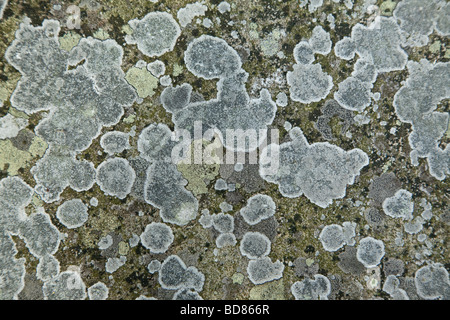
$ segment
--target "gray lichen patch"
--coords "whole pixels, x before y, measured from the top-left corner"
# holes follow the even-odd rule
[[[254,225],[265,219],[269,218],[275,214],[276,206],[274,202],[271,197],[266,195],[260,194],[256,194],[248,199],[246,206],[241,209],[240,213],[246,222],[251,225]]]
[[[266,256],[270,253],[271,243],[269,239],[263,234],[256,232],[247,232],[241,240],[240,245],[240,251],[242,255],[247,257],[250,259],[257,259]]]
[[[328,296],[331,292],[331,284],[328,278],[320,274],[316,274],[313,280],[307,278],[301,281],[295,282],[291,287],[291,291],[294,296],[296,300],[327,300]]]
[[[336,138],[333,134],[332,129],[330,126],[331,119],[334,117],[338,117],[343,123],[341,130],[341,135],[345,134],[348,129],[354,122],[353,113],[349,110],[341,107],[337,101],[333,100],[328,100],[321,109],[322,114],[317,120],[315,126],[322,135],[326,140],[335,140]]]
[[[145,17],[140,20],[136,19],[130,20],[128,23],[132,30],[131,34],[125,36],[125,39],[128,44],[137,44],[138,49],[144,54],[151,57],[156,56],[160,56],[169,51],[173,50],[176,42],[181,33],[180,27],[173,17],[168,12],[150,12]]]
[[[120,199],[124,199],[130,192],[134,182],[136,175],[133,169],[129,164],[128,160],[121,158],[113,158],[107,160],[99,165],[97,169],[97,174],[96,181],[97,183],[105,194],[115,196]]]
[[[163,253],[167,251],[169,247],[172,243],[174,239],[174,236],[171,228],[163,223],[152,223],[147,225],[144,231],[140,236],[142,245],[153,253]]]
[[[382,240],[378,240],[371,237],[367,237],[362,239],[361,239],[358,245],[356,255],[358,260],[367,268],[371,268],[376,266],[379,264],[385,253],[385,248],[384,244]]]
[[[83,300],[87,297],[86,291],[86,287],[79,273],[72,271],[66,271],[61,273],[56,277],[49,281],[44,283],[43,288],[44,298],[48,300]]]
[[[353,184],[355,177],[363,167],[368,164],[368,157],[361,149],[354,149],[347,152],[336,146],[326,143],[315,143],[310,145],[307,141],[300,128],[296,127],[288,133],[292,141],[284,143],[279,146],[275,145],[269,145],[263,155],[267,156],[276,152],[280,158],[280,164],[277,172],[268,166],[260,165],[260,174],[266,181],[278,184],[280,192],[284,197],[295,198],[304,194],[311,202],[323,208],[331,204],[333,199],[344,198],[347,184]],[[261,163],[271,163],[268,161],[263,159]]]
[[[403,32],[405,33],[403,43],[406,45],[423,46],[428,43],[428,37],[433,31],[435,29],[440,33],[444,35],[448,35],[450,31],[446,17],[449,9],[448,3],[436,0],[427,1],[425,4],[417,0],[412,0],[410,1],[401,1],[396,7],[393,13],[395,18],[400,20],[399,24]]]
[[[213,128],[221,133],[220,138],[223,145],[227,148],[240,151],[253,150],[259,145],[247,142],[243,145],[238,145],[231,133],[227,135],[227,130],[239,130],[244,133],[250,129],[257,130],[265,129],[275,118],[276,106],[267,90],[261,90],[259,99],[251,99],[246,91],[245,84],[249,74],[241,69],[241,60],[237,52],[222,39],[203,35],[189,43],[184,58],[188,70],[197,76],[206,79],[220,79],[217,84],[217,98],[207,101],[185,103],[190,100],[191,89],[187,86],[175,88],[177,92],[172,90],[163,92],[161,99],[166,110],[172,113],[172,119],[176,130],[184,129],[189,131],[193,137],[196,122],[201,124],[202,135],[206,132],[208,128]],[[222,121],[229,118],[229,121]]]
[[[117,131],[113,131],[105,134],[101,137],[100,144],[105,151],[109,154],[111,155],[115,153],[120,153],[125,150],[131,148],[130,144],[129,143],[129,135],[125,133]]]
[[[272,262],[269,257],[263,257],[255,260],[250,260],[247,269],[247,273],[251,282],[258,285],[275,280],[279,279],[283,276],[284,265],[280,261]]]
[[[449,97],[448,87],[442,85],[449,77],[449,63],[438,63],[434,65],[423,59],[419,62],[409,61],[408,68],[410,75],[405,84],[396,94],[394,98],[394,106],[397,115],[402,122],[411,123],[413,127],[413,131],[409,137],[409,143],[412,149],[410,154],[412,165],[418,165],[418,158],[427,158],[430,169],[430,174],[439,180],[443,180],[450,171],[450,164],[448,155],[449,149],[448,145],[444,150],[439,145],[439,140],[443,138],[448,129],[449,119],[449,113],[435,111],[439,102]]]
[[[70,229],[81,227],[88,219],[88,209],[86,205],[79,199],[72,199],[65,202],[60,206],[58,208],[56,215],[59,221],[65,226]]]
[[[290,96],[293,101],[297,101],[306,104],[319,101],[327,97],[333,86],[332,77],[326,73],[322,71],[322,67],[318,64],[310,64],[306,65],[300,64],[296,64],[293,71],[287,73],[287,81],[290,87]]]
[[[383,202],[383,209],[386,214],[394,218],[401,218],[405,220],[412,220],[412,215],[414,208],[414,204],[412,201],[412,194],[404,189],[399,189],[393,197],[386,198]]]

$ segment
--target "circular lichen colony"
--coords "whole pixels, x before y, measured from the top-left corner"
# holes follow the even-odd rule
[[[153,253],[163,253],[167,251],[170,245],[174,241],[174,236],[172,231],[170,227],[162,223],[154,223],[154,222],[148,225],[147,225],[144,231],[140,236],[142,245]]]
[[[323,246],[326,251],[336,251],[341,248],[342,248],[345,243],[344,237],[344,233],[342,227],[338,225],[329,225],[324,227],[319,236],[319,240],[320,240]]]
[[[371,237],[367,237],[362,239],[361,239],[357,248],[357,258],[366,268],[370,268],[374,267],[378,265],[385,254],[385,249],[383,241],[375,239]]]
[[[136,176],[133,168],[129,164],[127,160],[122,158],[114,158],[106,160],[99,165],[97,169],[97,183],[103,192],[108,195],[115,196],[121,199],[125,198],[130,192],[134,182]]]
[[[141,20],[135,19],[128,22],[132,30],[131,34],[126,36],[125,39],[128,44],[137,44],[138,49],[144,54],[151,57],[155,56],[159,56],[173,49],[177,40],[181,33],[179,25],[171,15],[165,12],[151,12],[142,19]]]
[[[88,219],[88,209],[86,205],[79,199],[73,199],[63,203],[58,209],[56,215],[59,221],[65,226],[70,229],[77,228],[83,225]]]
[[[269,239],[263,234],[256,232],[247,232],[241,241],[240,247],[240,251],[242,255],[247,257],[250,259],[256,259],[261,257],[266,256],[270,253],[271,243]]]
[[[244,208],[241,209],[240,213],[246,222],[251,225],[254,225],[265,219],[267,219],[274,215],[276,207],[274,202],[270,196],[259,194],[257,194],[248,199],[247,204]]]

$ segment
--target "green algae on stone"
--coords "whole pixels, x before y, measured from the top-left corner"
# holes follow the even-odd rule
[[[269,282],[253,287],[250,291],[250,295],[249,300],[285,300],[286,298],[284,292],[284,288],[283,279],[273,281]]]
[[[126,72],[125,78],[129,84],[135,88],[139,97],[144,98],[151,96],[155,93],[154,90],[158,87],[158,82],[156,78],[145,68],[132,67]]]

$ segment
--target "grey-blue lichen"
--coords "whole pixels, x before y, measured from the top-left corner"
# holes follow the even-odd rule
[[[172,51],[178,38],[181,34],[181,30],[178,24],[173,17],[173,16],[166,12],[150,12],[145,17],[140,20],[136,19],[130,20],[128,23],[133,31],[131,35],[126,35],[125,39],[128,44],[137,44],[138,49],[144,54],[151,57],[156,56],[160,56],[168,51]]]
[[[72,199],[65,202],[60,206],[58,207],[56,215],[59,221],[65,226],[70,229],[77,228],[83,225],[88,219],[88,209],[86,205],[79,199]]]
[[[152,222],[151,224],[147,225],[144,231],[140,236],[142,245],[153,253],[162,253],[166,252],[173,241],[174,237],[172,230],[170,227],[162,223],[158,223]]]
[[[324,208],[331,204],[332,200],[344,197],[347,184],[353,184],[356,176],[362,168],[368,164],[369,160],[367,155],[360,149],[354,149],[349,151],[345,151],[338,147],[327,143],[315,143],[310,145],[307,141],[300,128],[296,127],[288,132],[292,141],[284,143],[280,145],[270,144],[262,155],[261,163],[271,163],[263,158],[269,155],[279,154],[279,170],[274,174],[269,166],[260,165],[260,174],[266,181],[278,184],[281,194],[286,197],[295,198],[304,194],[309,200],[320,207]]]

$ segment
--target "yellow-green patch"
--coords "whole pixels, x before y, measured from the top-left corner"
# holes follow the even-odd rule
[[[382,15],[385,16],[392,16],[393,14],[394,9],[395,9],[397,4],[395,1],[387,0],[380,5],[380,10]]]
[[[59,37],[60,47],[62,49],[69,52],[70,50],[78,44],[81,38],[81,35],[72,31],[68,32],[68,33],[61,37]]]
[[[101,28],[97,30],[93,35],[93,37],[101,40],[105,40],[110,38],[110,36],[106,31]]]
[[[131,67],[127,72],[125,78],[129,84],[135,88],[139,97],[144,98],[154,95],[154,90],[157,88],[158,84],[157,80],[147,69],[143,68]]]
[[[285,300],[284,288],[283,279],[273,281],[259,285],[253,287],[250,291],[250,300]]]
[[[18,174],[18,170],[25,167],[28,162],[32,160],[32,156],[29,152],[23,151],[15,148],[10,140],[0,140],[0,169],[5,170],[5,167],[9,175],[13,176]]]

